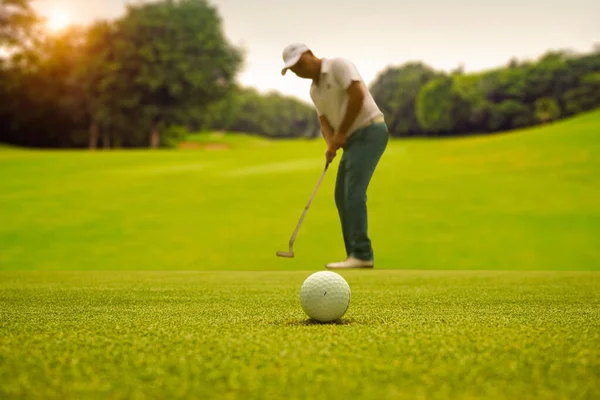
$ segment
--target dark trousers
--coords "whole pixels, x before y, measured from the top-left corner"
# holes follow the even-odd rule
[[[385,123],[374,123],[353,133],[347,140],[339,166],[336,180],[335,195],[335,200],[339,215],[347,256],[352,256],[365,260],[374,260],[374,254],[371,241],[368,235],[367,192],[368,187],[377,165],[387,146],[389,138],[388,130]]]

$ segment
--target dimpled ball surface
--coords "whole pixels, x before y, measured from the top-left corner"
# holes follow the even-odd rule
[[[349,286],[345,279],[340,275],[334,272],[328,271],[322,271],[310,275],[304,282],[301,288],[300,293],[301,306],[306,314],[311,318],[320,322],[329,322],[334,321],[342,317],[348,309],[350,303],[351,291]]]

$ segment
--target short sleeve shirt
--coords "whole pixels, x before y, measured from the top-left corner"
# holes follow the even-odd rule
[[[318,85],[313,82],[310,89],[310,95],[319,116],[325,116],[334,129],[334,131],[338,129],[342,122],[347,108],[348,98],[347,90],[353,81],[359,81],[363,87],[365,96],[363,105],[357,117],[349,130],[348,134],[365,125],[372,119],[382,115],[382,113],[376,104],[361,76],[353,63],[343,58],[322,59],[321,74]]]

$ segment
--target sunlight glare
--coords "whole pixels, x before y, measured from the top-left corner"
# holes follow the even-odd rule
[[[48,20],[48,25],[49,29],[55,32],[62,30],[67,27],[70,23],[70,17],[68,13],[64,10],[55,10],[50,16]]]

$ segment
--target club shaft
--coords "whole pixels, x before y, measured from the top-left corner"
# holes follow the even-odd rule
[[[327,163],[311,195],[307,204],[304,209],[290,240],[289,245],[290,252],[292,250],[295,239],[299,231],[300,227],[309,208],[324,178],[329,166],[329,163]]]

